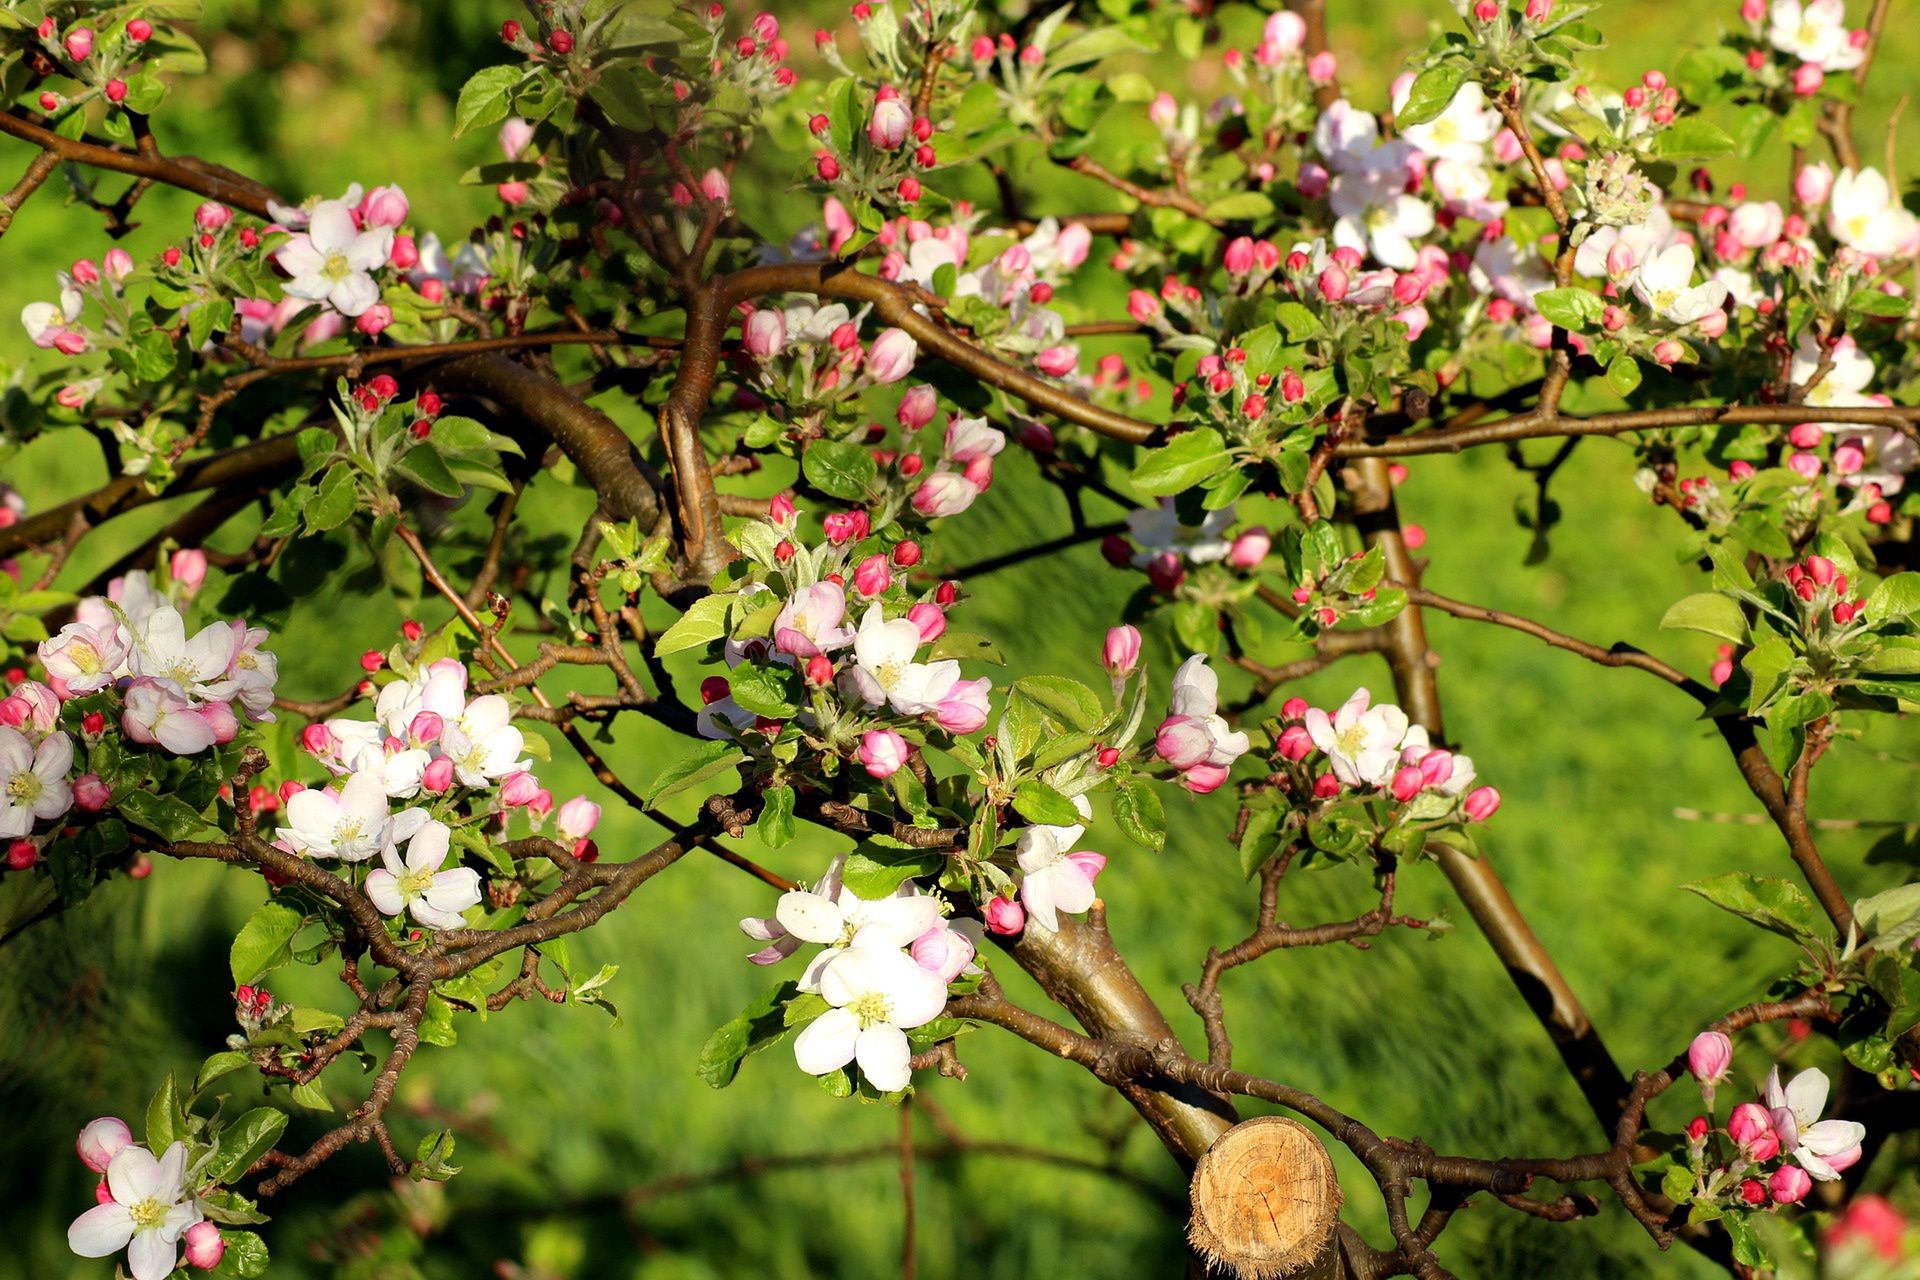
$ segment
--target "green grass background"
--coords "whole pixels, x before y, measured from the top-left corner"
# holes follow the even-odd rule
[[[785,1173],[616,1207],[631,1188],[750,1156],[834,1152],[888,1140],[896,1113],[826,1098],[777,1050],[751,1062],[731,1090],[711,1091],[692,1070],[702,1039],[764,984],[732,922],[771,907],[770,892],[719,864],[693,857],[575,945],[577,957],[619,964],[620,1026],[593,1011],[524,1005],[464,1030],[457,1050],[425,1049],[405,1078],[396,1119],[403,1144],[450,1122],[467,1172],[447,1188],[393,1190],[367,1152],[349,1151],[299,1187],[267,1230],[277,1277],[513,1277],[883,1277],[900,1271],[898,1172],[887,1161]],[[1676,693],[1634,672],[1596,669],[1521,636],[1440,618],[1431,623],[1451,731],[1507,798],[1487,846],[1624,1066],[1659,1064],[1709,1016],[1759,996],[1791,951],[1678,889],[1682,883],[1736,868],[1788,869],[1769,829],[1676,820],[1675,806],[1745,814],[1755,811],[1723,750]],[[0,951],[1,1278],[108,1274],[64,1251],[64,1225],[92,1200],[69,1143],[82,1122],[105,1111],[135,1117],[165,1070],[188,1071],[228,1033],[226,943],[262,892],[242,875],[167,863],[143,884],[123,880]],[[1569,1152],[1594,1146],[1596,1130],[1546,1041],[1476,932],[1464,924],[1442,940],[1389,935],[1372,947],[1275,956],[1226,980],[1239,1066],[1313,1089],[1386,1131],[1473,1153]],[[447,144],[452,93],[492,52],[503,5],[208,0],[209,78],[182,85],[159,125],[166,147],[228,162],[296,195],[397,180],[413,199],[415,221],[453,240],[491,201],[454,180],[492,150],[489,138]],[[1495,453],[1415,461],[1401,502],[1430,533],[1431,587],[1533,615],[1596,641],[1628,640],[1703,672],[1711,644],[1656,630],[1665,605],[1697,584],[1676,556],[1675,521],[1637,493],[1626,446],[1597,439],[1583,445],[1553,491],[1566,516],[1546,562],[1529,566],[1514,509],[1533,489]],[[925,1278],[1174,1275],[1182,1265],[1181,1225],[1134,1188],[1094,1175],[985,1156],[920,1166],[920,1273]],[[1102,827],[1091,842],[1115,855],[1102,886],[1122,948],[1186,1036],[1198,1031],[1177,993],[1209,945],[1239,937],[1251,906],[1225,838],[1231,805],[1169,796],[1172,835],[1164,856],[1145,856]],[[1124,1105],[1080,1072],[987,1030],[963,1041],[969,1081],[926,1080],[927,1093],[972,1133],[1107,1159],[1178,1196],[1173,1166]],[[998,637],[1016,673],[1057,669],[1092,675],[1099,640],[1133,584],[1085,548],[980,581],[963,625]],[[1710,1271],[1685,1253],[1663,1257],[1621,1213],[1557,1228],[1483,1205],[1457,1217],[1441,1252],[1463,1277],[1694,1277]],[[358,650],[388,642],[400,612],[317,573],[295,644],[280,643],[284,690],[302,697],[333,691]],[[1814,808],[1825,815],[1915,820],[1910,730],[1892,725],[1821,768]],[[48,189],[1,243],[0,315],[49,292],[55,266],[105,248],[93,222]],[[1733,3],[1610,1],[1599,14],[1615,44],[1601,59],[1619,82],[1738,18]],[[1334,45],[1369,106],[1446,5],[1333,3]],[[1012,456],[963,531],[968,556],[1011,548],[1064,527],[1058,501]],[[106,464],[58,439],[0,464],[37,510],[101,482]],[[1367,888],[1357,872],[1328,872],[1288,883],[1283,914],[1297,923],[1360,910]],[[1839,878],[1859,896],[1906,878],[1904,858],[1866,860],[1872,834],[1837,831],[1824,839]],[[1896,20],[1861,125],[1875,131],[1893,109],[1920,41]],[[587,511],[582,494],[547,478],[523,509],[534,529],[569,537]],[[648,778],[675,747],[639,724],[625,724],[609,757],[628,777]],[[1290,690],[1329,705],[1363,682],[1388,695],[1384,669],[1356,659]],[[162,190],[144,202],[136,255],[182,227],[192,201]],[[737,189],[783,230],[797,222],[781,163]],[[610,807],[600,842],[615,857],[644,849],[656,832]],[[1403,910],[1448,912],[1445,882],[1429,868],[1404,877]],[[1351,1220],[1382,1238],[1377,1194],[1346,1164]],[[1080,208],[1097,191],[1034,174],[1040,208]],[[280,974],[281,994],[340,1006],[330,976]],[[784,874],[818,875],[824,844],[765,855]],[[821,5],[776,9],[803,49]],[[559,796],[588,785],[582,771],[559,760],[544,773]],[[129,542],[165,520],[164,509],[122,522]],[[111,553],[89,547],[68,573],[81,581]],[[601,403],[637,432],[645,420],[611,397]],[[313,1138],[321,1122],[297,1117],[288,1145]],[[25,357],[24,335],[7,332],[0,358]],[[1750,1046],[1740,1071],[1758,1077],[1766,1058]],[[1890,1150],[1873,1177],[1884,1182],[1904,1153]]]

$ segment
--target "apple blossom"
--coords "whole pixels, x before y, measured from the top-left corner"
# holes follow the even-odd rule
[[[897,948],[860,945],[848,949],[826,966],[820,977],[820,993],[833,1007],[805,1027],[794,1042],[795,1062],[809,1074],[822,1075],[855,1062],[869,1083],[882,1093],[903,1090],[911,1083],[911,1049],[905,1031],[937,1018],[946,1003],[946,983]]]
[[[856,689],[869,706],[888,704],[903,716],[932,713],[948,697],[959,677],[959,662],[950,659],[924,664],[913,661],[922,640],[918,627],[906,618],[887,620],[880,604],[869,605],[854,640],[855,664],[849,673]]]
[[[1121,625],[1108,630],[1103,647],[1102,661],[1109,673],[1116,679],[1123,679],[1132,675],[1138,667],[1142,641],[1141,635],[1137,628],[1130,625]]]
[[[326,303],[344,317],[355,318],[379,301],[379,288],[370,274],[388,262],[394,233],[391,226],[371,226],[362,231],[355,228],[352,209],[345,201],[323,200],[314,206],[306,226],[276,253],[276,260],[291,278],[283,287],[288,296]]]
[[[1676,244],[1666,248],[1639,266],[1633,281],[1633,291],[1639,299],[1661,317],[1676,325],[1689,324],[1722,307],[1726,297],[1726,285],[1711,279],[1697,286],[1690,284],[1695,268],[1694,251],[1686,244]]]
[[[1866,1136],[1865,1126],[1853,1121],[1819,1119],[1831,1089],[1827,1075],[1816,1067],[1801,1072],[1783,1086],[1777,1065],[1770,1073],[1765,1088],[1765,1099],[1780,1146],[1816,1180],[1837,1181],[1841,1171],[1858,1161],[1860,1145]]]
[[[117,619],[111,619],[108,627],[100,630],[81,622],[69,623],[55,636],[39,643],[38,655],[50,678],[59,682],[69,696],[77,697],[100,690],[113,682],[123,670],[132,649],[132,639],[125,626]]]
[[[979,947],[973,935],[980,933],[980,925],[973,921],[942,921],[914,940],[907,950],[915,962],[947,983],[954,982],[972,963]]]
[[[1369,708],[1370,693],[1361,688],[1332,716],[1317,708],[1307,710],[1303,722],[1315,744],[1326,756],[1337,778],[1348,786],[1385,787],[1390,781],[1410,725],[1404,711],[1392,705]]]
[[[1742,1103],[1735,1107],[1727,1123],[1728,1136],[1748,1160],[1758,1163],[1772,1158],[1780,1151],[1780,1143],[1767,1109],[1756,1103]]]
[[[983,677],[971,680],[957,680],[934,708],[933,718],[940,727],[956,734],[969,734],[983,727],[989,713],[989,693],[992,681]]]
[[[931,518],[943,518],[958,515],[970,508],[983,490],[961,472],[938,470],[929,473],[916,490],[912,499],[913,508],[922,515]]]
[[[1870,167],[1858,170],[1844,169],[1831,181],[1827,219],[1828,229],[1842,244],[1874,257],[1892,257],[1902,252],[1916,236],[1917,219],[1898,202],[1886,177]]]
[[[1861,64],[1864,52],[1852,44],[1845,20],[1845,0],[1771,0],[1767,40],[1774,48],[1822,71],[1849,71]]]
[[[428,818],[425,810],[411,809],[395,815],[379,849],[383,865],[367,873],[365,893],[383,913],[394,917],[406,912],[424,927],[439,929],[459,927],[464,912],[481,901],[481,882],[477,871],[464,867],[442,870],[450,851],[451,830],[444,823]],[[402,841],[408,849],[403,860],[397,847]]]
[[[286,806],[283,836],[295,851],[318,857],[338,858],[347,862],[365,862],[386,844],[390,816],[389,800],[382,774],[365,768],[352,774],[337,793],[332,788],[303,790],[291,798]]]
[[[774,919],[782,929],[800,941],[821,944],[827,949],[813,958],[799,982],[803,990],[815,991],[822,971],[848,947],[860,946],[885,949],[905,947],[941,920],[940,902],[930,896],[910,893],[911,885],[885,898],[865,899],[844,887],[840,879],[841,862],[837,861],[827,877],[814,890],[793,890],[783,894],[776,905]]]
[[[178,1242],[187,1229],[203,1220],[202,1210],[186,1190],[187,1147],[176,1140],[158,1158],[141,1146],[126,1146],[115,1155],[105,1171],[108,1199],[79,1216],[68,1229],[68,1245],[80,1257],[101,1258],[126,1249],[131,1280],[163,1280],[176,1269]]]
[[[847,603],[845,590],[838,582],[822,581],[796,591],[782,607],[773,624],[775,647],[780,652],[803,658],[839,650],[854,642],[855,630],[844,624]]]

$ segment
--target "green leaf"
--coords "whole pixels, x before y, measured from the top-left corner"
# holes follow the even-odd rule
[[[1798,887],[1786,880],[1775,877],[1759,877],[1743,872],[1732,872],[1710,879],[1681,886],[1721,908],[1770,931],[1800,942],[1819,940],[1823,932],[1818,925],[1815,906]]]
[[[329,469],[320,485],[319,491],[306,507],[305,516],[309,528],[322,532],[336,528],[350,517],[354,509],[356,496],[353,468],[343,465]]]
[[[1031,823],[1061,826],[1077,825],[1085,821],[1071,799],[1049,786],[1032,778],[1020,783],[1016,789],[1012,801],[1014,809]]]
[[[949,630],[936,640],[929,653],[928,662],[949,658],[979,660],[1002,666],[1006,665],[1005,659],[997,645],[985,637],[973,632]]]
[[[1605,306],[1597,295],[1584,289],[1568,287],[1547,290],[1535,295],[1534,301],[1540,314],[1557,326],[1572,331],[1582,330],[1598,322]]]
[[[656,805],[667,796],[721,773],[745,759],[745,754],[730,743],[722,741],[705,741],[697,745],[691,745],[672,761],[648,784],[642,788],[642,794],[649,807]]]
[[[1302,343],[1324,333],[1324,326],[1318,316],[1304,304],[1290,300],[1279,303],[1274,318],[1286,329],[1289,342]]]
[[[852,502],[865,502],[877,477],[877,466],[870,452],[860,444],[820,439],[808,447],[802,461],[805,477],[814,487],[833,497]]]
[[[776,1043],[787,1031],[782,1007],[797,994],[797,985],[790,981],[772,988],[755,999],[737,1016],[714,1031],[702,1049],[698,1066],[698,1074],[713,1088],[724,1088],[735,1079],[745,1058]]]
[[[702,597],[689,606],[682,616],[661,634],[655,644],[655,654],[660,657],[702,647],[727,635],[726,621],[728,610],[735,597],[729,594],[716,594]]]
[[[202,1064],[195,1077],[193,1087],[194,1093],[199,1093],[213,1082],[249,1065],[251,1060],[246,1053],[235,1050],[224,1050],[209,1056]]]
[[[148,1148],[157,1153],[162,1152],[174,1141],[186,1137],[181,1127],[182,1117],[174,1077],[170,1072],[150,1101],[146,1114],[146,1135]]]
[[[1738,603],[1732,599],[1716,592],[1705,592],[1686,596],[1668,609],[1660,624],[1663,629],[1687,629],[1723,638],[1737,645],[1746,643],[1749,635],[1747,621]]]
[[[114,794],[113,805],[123,817],[136,825],[157,833],[169,842],[182,841],[207,828],[209,824],[194,808],[176,795],[160,795],[137,788]]]
[[[446,497],[459,497],[464,491],[464,485],[452,472],[438,451],[430,444],[417,444],[395,463],[395,471],[431,493]]]
[[[1213,428],[1203,428],[1183,433],[1166,445],[1148,452],[1135,468],[1133,475],[1134,488],[1149,497],[1171,495],[1192,487],[1227,467],[1230,461],[1221,434]]]
[[[486,67],[468,79],[461,89],[456,105],[454,135],[458,136],[472,130],[488,127],[505,119],[510,112],[512,98],[523,77],[523,68],[511,65]]]
[[[801,678],[795,669],[786,665],[770,663],[744,662],[728,674],[732,699],[744,709],[756,715],[777,719],[789,719],[798,709],[804,694]]]
[[[1118,784],[1112,802],[1112,810],[1116,823],[1130,839],[1154,852],[1163,851],[1166,839],[1166,822],[1163,807],[1156,789],[1144,779],[1130,778]]]
[[[1793,661],[1792,649],[1786,640],[1776,637],[1756,646],[1742,658],[1741,665],[1748,673],[1751,683],[1751,691],[1747,705],[1749,714],[1756,714],[1767,706],[1784,686]]]
[[[1238,847],[1240,866],[1244,876],[1250,879],[1280,848],[1279,831],[1283,814],[1279,808],[1270,807],[1255,810],[1250,814]]]
[[[1884,579],[1873,591],[1866,601],[1865,616],[1869,621],[1877,623],[1897,618],[1908,618],[1920,609],[1920,573],[1902,572]]]
[[[254,911],[235,938],[230,950],[230,970],[236,984],[250,984],[292,959],[291,943],[305,921],[301,912],[278,901],[269,900]]]
[[[864,846],[851,852],[842,868],[841,881],[846,890],[868,901],[889,897],[907,880],[937,872],[944,861],[939,855],[882,849],[874,846]]]
[[[230,1274],[242,1280],[253,1280],[267,1275],[270,1260],[267,1246],[258,1234],[251,1232],[222,1231],[221,1236],[226,1247],[217,1274]]]
[[[461,1168],[450,1163],[456,1147],[456,1136],[452,1130],[441,1130],[424,1136],[416,1148],[416,1158],[409,1170],[409,1178],[414,1181],[447,1181],[460,1172]]]
[[[793,839],[795,832],[794,815],[795,793],[792,787],[781,786],[767,789],[762,796],[762,808],[756,823],[756,829],[762,841],[770,850],[782,847]]]
[[[1721,128],[1698,116],[1689,116],[1678,120],[1657,135],[1655,149],[1660,158],[1670,160],[1689,160],[1710,159],[1728,154],[1735,149],[1734,139]]]
[[[277,1142],[288,1121],[287,1114],[275,1108],[263,1107],[248,1111],[231,1123],[221,1134],[214,1153],[205,1168],[209,1176],[221,1183],[232,1183],[271,1149]]]
[[[1609,388],[1623,398],[1630,395],[1642,384],[1642,371],[1636,357],[1623,353],[1615,358],[1606,368],[1605,379]]]
[[[1205,217],[1212,222],[1235,221],[1246,221],[1264,218],[1273,213],[1275,207],[1268,195],[1252,192],[1243,192],[1230,195],[1209,203],[1205,208]]]
[[[1920,935],[1920,883],[1909,883],[1863,899],[1855,904],[1854,913],[1863,940],[1883,951],[1896,947]]]
[[[1013,688],[1069,727],[1084,731],[1091,730],[1104,716],[1104,706],[1094,691],[1078,681],[1063,676],[1041,675],[1022,678],[1014,684]]]
[[[1444,112],[1465,82],[1469,68],[1461,62],[1446,61],[1430,67],[1418,75],[1410,87],[1405,103],[1395,114],[1395,125],[1401,129],[1433,120]]]

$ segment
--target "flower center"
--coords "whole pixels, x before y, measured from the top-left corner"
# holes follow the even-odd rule
[[[1366,733],[1364,724],[1357,722],[1349,728],[1336,734],[1335,745],[1340,755],[1351,758],[1357,757],[1364,747]]]
[[[127,1207],[137,1232],[154,1230],[162,1226],[171,1207],[157,1198],[150,1197]]]
[[[857,997],[845,1006],[846,1010],[854,1015],[858,1020],[862,1030],[877,1024],[887,1023],[890,1019],[890,1011],[889,1002],[884,994],[870,992]]]
[[[102,670],[103,664],[100,654],[91,644],[81,642],[73,645],[68,651],[69,661],[81,672],[89,675],[98,673]]]
[[[890,690],[902,679],[906,664],[897,662],[884,662],[877,665],[873,672],[875,680],[883,689]]]
[[[31,771],[23,771],[14,775],[7,784],[6,794],[15,803],[22,806],[30,806],[40,795],[43,785],[39,777]]]
[[[431,885],[434,873],[428,870],[406,872],[397,877],[396,886],[403,900],[410,900],[424,894]]]
[[[347,844],[358,840],[362,837],[363,831],[362,823],[357,819],[348,819],[340,822],[336,827],[335,840],[336,845]]]
[[[1652,302],[1655,310],[1664,312],[1672,308],[1677,302],[1679,298],[1679,291],[1674,289],[1660,289],[1653,292]]]

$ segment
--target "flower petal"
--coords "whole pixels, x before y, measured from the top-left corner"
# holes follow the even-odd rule
[[[126,1247],[133,1234],[133,1221],[128,1209],[117,1203],[98,1205],[79,1216],[68,1228],[68,1247],[80,1257],[97,1258],[109,1256]]]
[[[842,1009],[834,1009],[822,1015],[801,1031],[794,1043],[795,1060],[800,1069],[811,1075],[822,1075],[838,1069],[854,1058],[860,1031],[856,1016]]]

